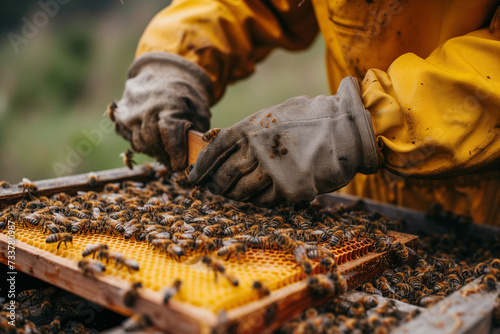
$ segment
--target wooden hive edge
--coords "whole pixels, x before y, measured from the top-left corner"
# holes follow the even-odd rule
[[[57,193],[64,192],[68,194],[74,194],[78,191],[99,191],[103,189],[104,185],[115,182],[119,182],[127,180],[132,180],[140,182],[153,180],[155,173],[164,168],[159,164],[145,164],[140,166],[135,166],[133,170],[126,168],[120,168],[107,170],[93,173],[97,176],[97,182],[94,187],[89,184],[89,173],[75,175],[43,180],[32,182],[39,188],[35,196],[49,196]],[[14,204],[23,198],[30,199],[29,194],[23,191],[23,188],[18,185],[13,185],[9,188],[5,189],[0,189],[0,210],[9,205]]]

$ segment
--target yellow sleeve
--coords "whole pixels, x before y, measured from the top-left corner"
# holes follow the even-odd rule
[[[370,111],[377,141],[385,160],[385,167],[395,173],[412,177],[429,178],[438,178],[461,175],[474,172],[498,169],[500,165],[500,26],[499,29],[486,28],[447,41],[425,59],[410,53],[402,55],[393,62],[387,72],[374,69],[368,71],[362,83],[363,100],[366,108]],[[500,23],[500,9],[495,16]]]
[[[253,72],[255,63],[262,59],[275,47],[281,47],[291,50],[303,49],[311,44],[318,32],[316,20],[310,0],[272,0],[268,1],[258,0],[174,0],[172,4],[155,16],[146,29],[140,40],[136,55],[137,57],[146,52],[161,51],[178,54],[196,63],[206,71],[214,84],[214,103],[221,97],[227,84],[248,76]]]

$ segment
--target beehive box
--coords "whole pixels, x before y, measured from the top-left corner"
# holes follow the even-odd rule
[[[150,316],[157,328],[172,332],[200,333],[218,330],[226,330],[252,333],[274,328],[309,306],[319,303],[330,296],[325,295],[320,298],[311,296],[307,288],[306,275],[294,260],[293,256],[281,250],[251,248],[239,263],[234,257],[225,262],[226,271],[239,279],[239,285],[234,287],[222,277],[215,283],[213,273],[195,259],[199,254],[191,254],[181,263],[152,248],[145,241],[123,240],[123,236],[77,234],[67,248],[63,245],[57,250],[57,244],[46,244],[46,236],[40,227],[16,224],[17,240],[15,266],[20,270],[123,314],[144,313]],[[393,259],[387,252],[375,253],[369,239],[351,241],[331,250],[336,256],[339,266],[339,272],[346,278],[349,288],[353,288],[390,266]],[[85,245],[106,242],[111,250],[121,252],[124,256],[138,261],[141,270],[134,273],[108,265],[105,274],[95,277],[86,276],[76,267]],[[50,194],[60,191],[63,183],[65,191],[74,191],[88,187],[88,176],[82,175],[60,180],[37,183],[41,194]],[[124,179],[145,179],[152,175],[150,168],[139,168],[133,172],[122,170],[98,173],[99,186]],[[134,307],[130,309],[123,304],[123,294],[133,281],[141,281],[144,286]],[[179,293],[167,306],[163,304],[163,289],[171,285],[176,278],[183,282]],[[261,300],[252,288],[252,283],[257,280],[264,282],[273,292]],[[414,249],[416,237],[390,231],[389,236]],[[13,201],[23,196],[22,191],[15,188],[3,192],[3,198]],[[0,237],[0,246],[2,250],[2,262],[7,263],[7,238],[4,232]]]

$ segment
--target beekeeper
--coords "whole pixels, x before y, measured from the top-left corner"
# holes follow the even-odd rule
[[[154,156],[172,170],[181,170],[187,166],[186,133],[188,129],[209,130],[210,107],[220,99],[227,85],[251,75],[256,64],[277,47],[293,50],[307,49],[320,30],[327,46],[326,59],[329,82],[333,95],[312,97],[300,96],[260,111],[221,131],[202,153],[189,176],[190,181],[232,199],[268,206],[289,202],[311,201],[315,195],[336,190],[425,211],[432,202],[440,202],[444,209],[471,216],[477,222],[500,225],[500,1],[477,1],[459,0],[447,3],[432,1],[353,0],[349,1],[303,0],[236,1],[224,0],[177,0],[155,16],[141,38],[134,61],[130,68],[123,96],[115,113],[117,131],[130,141],[134,150]]]

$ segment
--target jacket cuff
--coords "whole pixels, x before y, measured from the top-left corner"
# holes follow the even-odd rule
[[[378,171],[382,163],[382,156],[378,148],[370,114],[364,107],[361,97],[361,92],[359,84],[356,78],[350,76],[342,79],[337,93],[342,97],[340,102],[342,110],[345,110],[347,114],[352,116],[358,132],[357,137],[359,138],[361,151],[363,155],[357,171],[364,174],[372,174]]]
[[[152,64],[157,64],[166,69],[170,69],[180,75],[188,79],[194,88],[198,88],[198,91],[203,94],[210,105],[212,105],[214,98],[214,89],[213,84],[208,75],[200,66],[176,54],[164,52],[150,52],[141,55],[135,59],[129,67],[128,72],[128,79],[137,76],[141,69]]]

